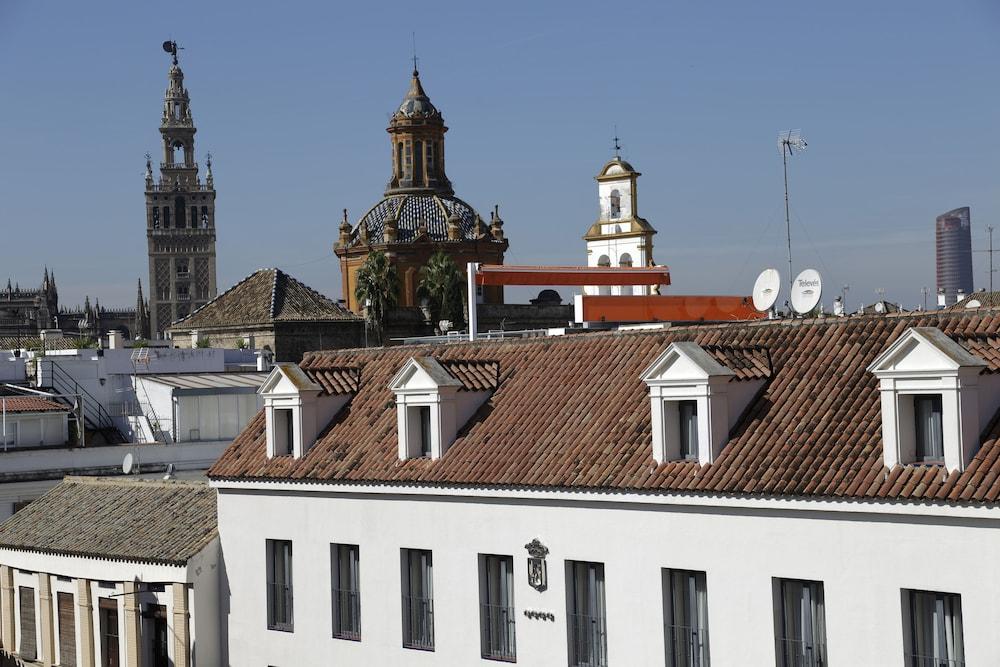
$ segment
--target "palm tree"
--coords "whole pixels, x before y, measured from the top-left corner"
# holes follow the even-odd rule
[[[398,301],[398,281],[396,267],[389,262],[383,251],[372,251],[357,271],[355,296],[359,304],[364,307],[366,325],[373,333],[378,343],[382,343],[386,312],[394,308]]]
[[[417,296],[427,300],[432,322],[440,334],[439,322],[443,320],[451,321],[453,328],[462,328],[465,319],[463,306],[465,297],[464,277],[451,257],[441,250],[430,257],[427,263],[420,269],[420,281],[417,288]]]

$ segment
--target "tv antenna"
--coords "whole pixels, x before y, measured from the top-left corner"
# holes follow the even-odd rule
[[[807,147],[807,143],[801,136],[801,130],[789,130],[779,134],[778,144],[783,160],[785,207],[787,252],[788,257],[789,279],[793,276],[791,244],[790,235],[790,216],[787,166],[789,157],[797,150],[801,152]]]
[[[993,261],[994,253],[1000,252],[1000,250],[993,250],[993,236],[994,226],[987,226],[986,228],[988,233],[989,243],[987,250],[977,250],[974,252],[984,252],[988,253],[989,261],[989,291],[993,293],[993,276],[996,271],[994,268]]]

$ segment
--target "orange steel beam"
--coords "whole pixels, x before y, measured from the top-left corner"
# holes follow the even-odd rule
[[[668,266],[642,267],[601,267],[480,265],[475,277],[476,285],[581,286],[658,285],[669,285],[671,281]]]
[[[757,311],[753,306],[751,297],[721,295],[715,296],[676,295],[648,296],[583,296],[583,321],[630,322],[711,322],[764,319],[767,315]]]

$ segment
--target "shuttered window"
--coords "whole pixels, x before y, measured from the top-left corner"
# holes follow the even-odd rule
[[[36,660],[37,655],[35,601],[34,588],[22,586],[19,589],[20,615],[20,645],[19,656],[25,660]]]
[[[59,664],[63,667],[76,667],[76,645],[74,599],[72,593],[62,592],[57,592],[57,603],[59,626]]]

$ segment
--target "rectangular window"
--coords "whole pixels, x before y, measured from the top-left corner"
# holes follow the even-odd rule
[[[915,436],[916,440],[915,461],[920,462],[942,463],[944,459],[942,413],[942,399],[940,395],[915,395],[914,400]]]
[[[697,401],[693,400],[678,401],[678,409],[680,436],[681,458],[688,459],[698,459],[698,424]]]
[[[36,618],[34,589],[30,587],[20,586],[18,590],[19,597],[20,635],[20,642],[19,653],[20,657],[26,660],[37,660]]]
[[[481,554],[479,557],[480,565],[481,652],[482,658],[514,662],[516,658],[513,561],[512,556],[490,555]]]
[[[826,646],[825,619],[822,582],[780,579],[776,583],[776,591],[779,597],[776,601],[777,613],[776,623],[777,663],[779,667],[821,667],[827,665]]]
[[[293,410],[286,408],[277,408],[273,409],[273,424],[274,452],[274,456],[285,456],[292,454],[292,447],[294,440],[294,429]]]
[[[432,552],[428,550],[412,549],[401,549],[402,591],[403,647],[425,650],[434,650],[433,591],[432,562]]]
[[[76,637],[74,597],[72,593],[64,592],[57,592],[57,605],[59,653],[59,663],[61,667],[76,667]]]
[[[907,667],[957,667],[965,665],[961,605],[961,596],[956,594],[907,590],[910,639],[905,657]]]
[[[607,647],[604,570],[602,563],[567,561],[567,600],[569,655],[569,667],[607,667]]]
[[[119,667],[120,659],[118,605],[117,600],[112,598],[99,598],[99,614],[101,649],[101,667]]]
[[[431,432],[431,412],[429,406],[422,406],[418,408],[420,423],[420,448],[421,456],[430,458],[432,449],[431,444],[432,439]]]
[[[268,629],[292,632],[293,628],[292,543],[286,540],[270,540],[266,541],[267,573],[267,617]]]
[[[704,572],[664,569],[663,574],[665,638],[666,642],[666,667],[709,667],[709,654],[706,576]]]
[[[333,637],[357,641],[361,639],[360,617],[359,568],[359,545],[331,544],[332,601]]]

